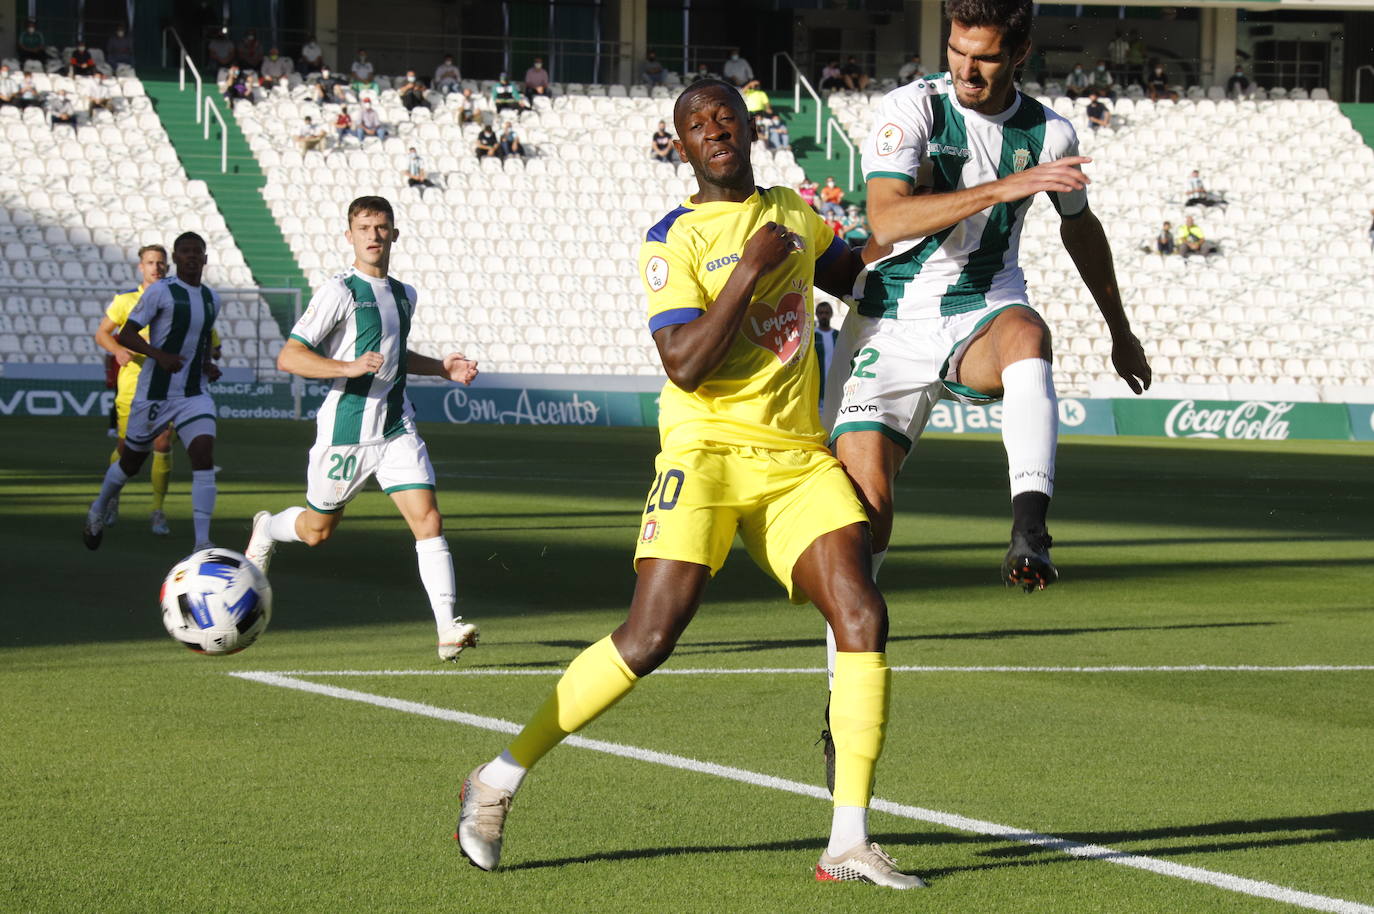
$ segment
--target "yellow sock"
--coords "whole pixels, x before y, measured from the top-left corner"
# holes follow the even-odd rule
[[[163,509],[164,499],[169,487],[172,465],[172,455],[170,451],[163,453],[154,450],[151,473],[152,499],[152,510],[159,511]]]
[[[830,705],[830,729],[835,747],[835,787],[833,801],[835,806],[867,807],[871,797],[875,767],[883,745],[888,714],[891,672],[883,652],[838,652],[835,657],[834,685]]]
[[[109,465],[112,465],[119,461],[121,457],[121,453],[120,449],[117,445],[110,456]]]
[[[564,738],[592,721],[628,693],[637,680],[617,651],[608,635],[586,649],[573,660],[550,696],[509,746],[509,752],[518,764],[528,769]]]

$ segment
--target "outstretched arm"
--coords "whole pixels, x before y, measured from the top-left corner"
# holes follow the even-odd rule
[[[461,352],[450,353],[440,360],[407,350],[406,357],[406,370],[408,374],[435,376],[466,385],[471,383],[478,374],[477,361],[468,358]]]
[[[1064,218],[1061,223],[1061,239],[1104,318],[1112,338],[1112,360],[1114,368],[1137,395],[1151,386],[1152,372],[1140,342],[1132,332],[1124,309],[1115,275],[1110,245],[1099,220],[1088,208],[1076,215]]]
[[[785,226],[770,222],[760,228],[748,242],[719,296],[702,315],[686,323],[668,325],[654,332],[653,336],[666,372],[672,382],[686,392],[693,392],[718,369],[728,353],[750,304],[758,280],[781,265],[789,255],[800,252],[799,238]]]
[[[868,181],[868,208],[873,242],[880,247],[900,241],[930,236],[996,204],[1014,202],[1043,191],[1068,193],[1082,189],[1090,182],[1079,166],[1092,160],[1082,156],[1068,156],[988,183],[961,190],[938,193],[918,193],[914,185],[900,178],[874,177]]]

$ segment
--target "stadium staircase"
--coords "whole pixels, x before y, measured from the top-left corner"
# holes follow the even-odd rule
[[[825,139],[824,132],[818,137],[815,130],[815,101],[806,95],[802,98],[800,109],[794,110],[792,93],[770,93],[770,103],[775,111],[781,114],[787,125],[796,162],[810,179],[822,186],[827,178],[833,174],[845,191],[845,202],[864,206],[866,195],[860,164],[855,162],[855,188],[846,187],[848,170],[848,147],[836,140],[836,157],[827,161],[825,157]],[[823,105],[822,131],[834,116],[828,105]]]
[[[197,123],[191,89],[181,92],[175,79],[146,79],[143,84],[189,177],[204,181],[239,246],[256,283],[261,287],[302,289],[303,300],[307,300],[311,289],[261,194],[267,181],[239,126],[213,90],[210,96],[228,125],[228,173],[220,172],[219,122],[212,119],[210,140],[203,139],[203,126]],[[267,296],[274,318],[284,334],[293,323],[292,301],[284,296]]]
[[[1340,110],[1351,122],[1355,130],[1361,135],[1368,146],[1374,147],[1374,104],[1343,103],[1339,105]]]

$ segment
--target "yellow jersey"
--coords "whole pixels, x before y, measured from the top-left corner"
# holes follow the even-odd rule
[[[135,289],[116,294],[104,313],[115,325],[115,335],[117,335],[143,294],[144,287],[140,286]],[[117,396],[132,398],[141,368],[146,358],[143,354],[131,353],[131,359],[120,368],[116,384]],[[219,347],[220,340],[217,330],[212,330],[211,339],[211,347]],[[149,339],[150,328],[145,326],[139,334],[145,340]]]
[[[663,447],[704,441],[774,449],[824,449],[826,439],[818,416],[819,372],[813,351],[813,286],[817,265],[842,254],[845,245],[816,213],[790,187],[759,188],[744,202],[683,203],[650,228],[640,251],[639,268],[647,295],[650,332],[696,319],[712,306],[733,271],[748,240],[767,222],[780,223],[799,236],[803,244],[781,266],[760,278],[739,331],[720,367],[691,394],[668,381],[660,398],[660,436]]]

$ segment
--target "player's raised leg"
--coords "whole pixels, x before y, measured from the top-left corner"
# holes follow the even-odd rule
[[[83,542],[90,551],[98,549],[102,541],[108,507],[112,500],[116,499],[129,479],[138,473],[147,457],[147,450],[137,450],[127,439],[120,460],[110,465],[105,473],[100,492],[89,508],[83,530]]]
[[[451,553],[442,529],[442,520],[433,488],[417,484],[412,487],[397,487],[389,492],[415,537],[415,547],[420,578],[430,602],[435,621],[438,640],[437,652],[440,660],[455,661],[463,649],[477,644],[479,634],[477,626],[454,615],[456,596],[456,581]]]
[[[456,836],[463,854],[476,866],[491,871],[499,862],[504,835],[504,823],[513,797],[529,769],[563,739],[585,726],[630,692],[639,679],[649,674],[667,659],[698,608],[709,572],[708,566],[679,561],[643,558],[638,564],[638,579],[628,618],[611,635],[595,643],[575,657],[549,696],[524,728],[499,756],[473,770],[464,783],[460,794],[461,810]]]
[[[1050,556],[1051,538],[1047,529],[1047,514],[1053,491],[1058,429],[1058,408],[1052,373],[1050,331],[1039,315],[1026,307],[1009,307],[995,316],[984,333],[971,343],[958,365],[959,383],[985,394],[1003,397],[1002,437],[1007,456],[1013,517],[1010,545],[1002,566],[1002,576],[1007,586],[1019,586],[1029,592],[1047,587],[1059,576]]]

